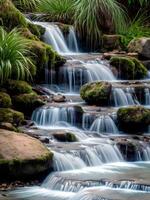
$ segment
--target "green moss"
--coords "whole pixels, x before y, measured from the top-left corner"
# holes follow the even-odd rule
[[[4,1],[0,1],[0,26],[4,26],[7,30],[10,30],[17,27],[27,27],[27,23],[23,14],[15,7],[11,1],[12,0],[6,0]]]
[[[2,92],[0,92],[0,107],[3,108],[7,108],[11,107],[12,104],[10,96],[6,93]]]
[[[41,106],[45,104],[44,103],[38,95],[34,93],[29,93],[31,94],[21,94],[12,98],[13,105],[15,108],[16,109],[24,113],[25,115],[30,116],[32,113],[36,108]]]
[[[147,128],[150,123],[150,109],[147,109],[141,106],[131,106],[133,107],[121,108],[119,109],[117,113],[118,123],[119,121],[120,126],[124,131],[131,132],[138,132],[143,131]]]
[[[112,87],[110,83],[104,82],[95,82],[86,84],[85,85],[81,87],[80,94],[83,100],[84,99],[87,103],[92,104],[104,106],[102,105],[108,105],[110,99],[111,89]]]
[[[23,37],[24,37],[31,40],[39,40],[39,39],[36,35],[32,34],[30,30],[28,28],[24,27],[18,29]]]
[[[42,27],[42,26],[31,23],[29,23],[28,22],[27,27],[33,35],[37,36],[38,38],[42,38],[41,37],[45,32],[45,28]]]
[[[119,57],[115,56],[111,58],[110,63],[113,66],[119,71],[119,74],[122,79],[132,80],[136,79],[140,79],[144,78],[147,74],[148,71],[147,70],[141,62],[135,58],[129,57]]]
[[[41,81],[39,80],[44,80],[45,76],[45,69],[46,65],[50,70],[53,66],[53,68],[57,67],[56,68],[65,63],[65,60],[60,56],[48,45],[40,41],[31,41],[30,49],[33,54],[31,56],[34,62],[34,63],[37,67],[37,71],[36,80]]]
[[[8,122],[14,124],[12,125],[17,125],[17,126],[21,124],[23,122],[24,118],[24,117],[23,113],[16,111],[12,109],[6,108],[0,108],[0,122]]]
[[[13,80],[8,80],[5,86],[6,90],[7,88],[8,93],[14,96],[17,95],[27,93],[32,93],[33,91],[32,92],[32,87],[26,82],[25,81]]]
[[[39,157],[32,159],[24,159],[15,158],[11,160],[1,159],[0,160],[0,170],[3,175],[1,176],[7,179],[15,178],[20,179],[30,178],[31,180],[31,174],[32,176],[37,175],[52,168],[52,164],[53,154],[52,152],[48,152],[48,153],[38,158]]]
[[[67,134],[66,132],[66,140],[69,142],[76,142],[77,140],[76,136],[72,133],[68,132]]]

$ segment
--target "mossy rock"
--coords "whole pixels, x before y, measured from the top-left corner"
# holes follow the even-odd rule
[[[24,114],[15,110],[8,108],[0,108],[0,122],[6,122],[11,123],[16,126],[19,126],[24,120]]]
[[[28,22],[27,27],[33,35],[38,36],[36,37],[41,38],[42,34],[43,36],[45,32],[45,28],[39,25]]]
[[[146,131],[150,123],[150,109],[145,108],[141,106],[131,106],[133,107],[120,108],[117,113],[117,117],[120,128],[124,131],[130,133],[137,133],[141,132]]]
[[[81,98],[87,102],[89,104],[94,104],[92,105],[96,104],[94,105],[104,106],[109,104],[112,87],[111,84],[107,82],[102,81],[100,82],[95,82],[86,84],[82,86],[80,92]]]
[[[144,65],[137,59],[132,57],[120,57],[115,56],[110,59],[110,64],[118,70],[120,78],[128,80],[142,79],[145,78],[148,72]]]
[[[1,0],[0,3],[0,26],[4,26],[6,29],[10,31],[11,30],[14,28],[19,27],[27,27],[27,23],[25,18],[23,14],[14,6],[11,0]]]
[[[26,38],[32,40],[39,40],[39,38],[35,35],[32,33],[31,32],[28,28],[24,27],[26,28],[20,28],[18,29],[21,35]]]
[[[32,53],[31,57],[34,62],[34,63],[37,67],[37,71],[36,80],[40,81],[45,79],[45,68],[47,65],[48,69],[55,68],[56,68],[64,64],[65,63],[65,59],[57,54],[50,46],[40,41],[31,41],[30,49]]]
[[[150,58],[150,37],[142,37],[140,38],[136,38],[132,40],[131,41],[128,45],[128,51],[130,52],[134,52],[138,53],[140,58],[149,60]]]
[[[0,142],[1,140],[0,147],[0,177],[5,179],[3,180],[8,180],[15,179],[20,180],[36,178],[42,173],[47,172],[51,169],[52,169],[52,165],[53,153],[48,150],[40,141],[36,139],[26,135],[22,133],[16,133],[11,131],[0,129]]]
[[[17,95],[21,94],[28,93],[28,94],[33,92],[32,89],[32,88],[27,82],[18,80],[8,80],[5,86],[5,87],[10,95],[14,96]]]
[[[53,134],[54,138],[61,142],[76,142],[77,140],[76,136],[72,133],[68,132],[59,132],[61,133],[58,132]]]
[[[0,108],[7,108],[11,107],[12,104],[10,96],[6,93],[2,92],[0,92]]]
[[[14,106],[16,110],[18,110],[22,112],[27,116],[30,116],[35,109],[45,104],[42,99],[38,95],[34,93],[29,93],[31,94],[21,94],[17,96],[15,96],[12,98],[13,106]]]

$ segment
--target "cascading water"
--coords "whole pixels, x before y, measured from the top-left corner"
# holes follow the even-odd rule
[[[94,131],[100,133],[107,133],[118,134],[119,132],[119,131],[116,125],[115,124],[115,123],[111,117],[107,115],[103,115],[105,116],[101,116],[96,119],[93,123],[90,128],[90,131]]]
[[[73,52],[77,52],[79,51],[76,36],[75,31],[73,27],[71,27],[69,28],[68,41],[68,45],[62,32],[58,25],[50,23],[42,22],[33,22],[36,24],[40,25],[45,28],[45,32],[43,36],[43,40],[48,44],[52,45],[52,46],[58,53],[63,54],[69,54]]]
[[[69,123],[71,125],[75,125],[76,117],[75,111],[74,107],[59,107],[61,108],[55,107],[43,107],[38,109],[33,112],[32,119],[38,126],[47,126],[47,127],[63,125],[65,126],[69,124],[66,123]]]

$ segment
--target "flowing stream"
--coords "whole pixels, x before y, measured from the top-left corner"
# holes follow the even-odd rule
[[[54,172],[50,174],[40,186],[21,188],[11,192],[7,195],[9,200],[61,200],[142,200],[150,200],[150,145],[144,142],[138,142],[139,148],[135,150],[134,162],[126,162],[128,150],[127,146],[123,155],[116,140],[121,133],[117,124],[116,113],[118,107],[122,106],[143,104],[149,106],[150,104],[150,90],[146,86],[143,93],[144,99],[144,103],[138,98],[134,89],[126,84],[126,87],[121,88],[116,86],[113,87],[112,97],[110,107],[101,109],[84,105],[79,98],[79,90],[82,85],[89,82],[101,80],[106,80],[117,84],[117,79],[111,70],[108,62],[101,60],[101,55],[97,54],[85,54],[79,52],[78,42],[74,28],[70,27],[68,36],[64,36],[58,25],[50,23],[40,22],[33,22],[47,28],[42,40],[53,46],[53,48],[67,59],[67,63],[58,70],[57,75],[57,81],[51,75],[56,73],[50,71],[45,74],[49,77],[46,82],[46,87],[52,89],[54,93],[62,93],[71,98],[71,102],[57,104],[49,104],[37,109],[33,112],[32,119],[35,122],[40,134],[48,136],[55,131],[59,133],[64,132],[72,132],[76,137],[78,141],[70,143],[66,142],[61,142],[54,137],[48,147],[54,152],[53,163],[53,168]]]

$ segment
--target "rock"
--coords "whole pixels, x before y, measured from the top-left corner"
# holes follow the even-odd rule
[[[21,133],[18,133],[1,129],[0,130],[0,175],[1,179],[4,178],[5,180],[10,179],[8,180],[13,179],[21,180],[29,178],[30,179],[47,171],[52,167],[52,159],[53,155],[47,148],[43,146],[41,142],[36,139]]]
[[[102,40],[102,49],[105,51],[117,49],[121,50],[120,49],[122,48],[122,44],[121,42],[122,36],[120,35],[105,35],[107,34],[103,35]]]
[[[31,49],[32,55],[31,55],[34,62],[37,67],[36,81],[38,80],[39,82],[45,80],[45,66],[47,62],[49,67],[50,68],[56,68],[60,66],[65,63],[65,59],[61,56],[60,56],[53,50],[51,46],[46,44],[41,41],[36,41],[32,40],[29,48]]]
[[[0,122],[0,129],[5,129],[11,131],[16,131],[16,128],[10,123],[6,122],[2,122],[1,124]]]
[[[48,144],[49,142],[49,138],[43,137],[41,137],[39,138],[42,143]]]
[[[128,51],[131,52],[137,52],[141,58],[148,59],[150,59],[150,38],[142,37],[143,38],[138,38],[134,39],[129,43],[128,47]]]
[[[18,80],[8,80],[5,86],[5,87],[7,90],[9,94],[13,96],[22,94],[27,93],[28,93],[28,94],[33,92],[32,89],[32,88],[27,82]]]
[[[0,92],[0,107],[3,108],[7,108],[11,107],[12,104],[10,96],[6,93],[2,92]]]
[[[29,93],[31,94],[21,94],[12,98],[12,101],[15,108],[20,111],[24,113],[25,115],[30,116],[35,109],[45,104],[41,99],[40,96],[39,96],[34,93]]]
[[[132,107],[121,108],[118,110],[117,115],[118,122],[121,129],[126,132],[131,133],[138,133],[146,131],[150,123],[150,109],[145,108],[141,106],[130,106]]]
[[[103,106],[108,105],[110,99],[112,86],[111,84],[107,82],[102,81],[100,82],[95,82],[86,84],[81,87],[80,94],[81,98],[87,102],[89,104],[98,105]]]
[[[16,126],[18,126],[24,121],[24,117],[23,113],[19,112],[9,108],[0,108],[0,120],[1,124],[2,122],[6,123],[5,122],[11,123]]]
[[[72,133],[68,132],[55,132],[57,133],[53,133],[54,138],[61,142],[76,142],[77,140],[76,136]]]
[[[148,72],[146,68],[144,66],[138,59],[131,57],[112,57],[110,60],[110,64],[117,69],[119,73],[119,77],[123,79],[131,80],[138,79],[142,79],[146,76]]]
[[[59,103],[67,101],[66,100],[65,96],[64,96],[60,94],[56,95],[53,96],[53,101]]]

